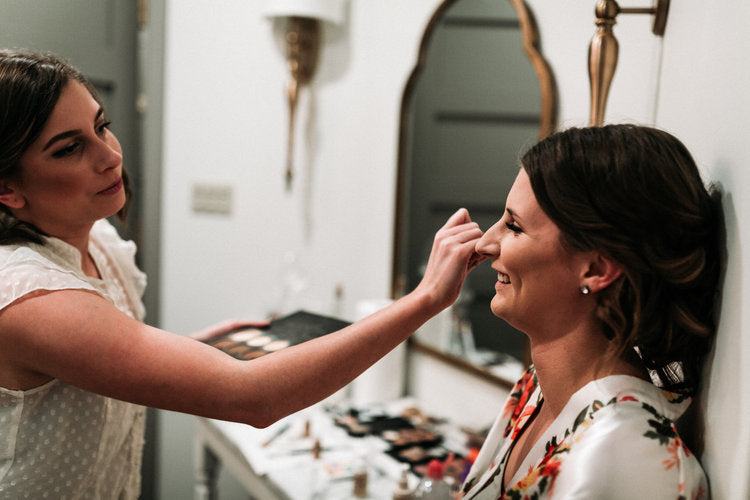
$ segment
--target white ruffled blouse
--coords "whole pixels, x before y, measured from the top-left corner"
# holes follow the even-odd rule
[[[88,392],[55,379],[31,390],[11,390],[0,387],[0,498],[111,499],[137,499],[140,492],[140,470],[145,420],[145,408]],[[80,252],[57,238],[46,238],[46,245],[29,244],[0,246],[0,311],[26,294],[39,290],[83,289],[96,292],[134,319],[143,320],[145,311],[141,298],[146,286],[146,277],[137,267],[134,259],[136,248],[133,242],[123,241],[109,221],[99,220],[91,230],[89,250],[103,279],[90,278],[82,272]]]

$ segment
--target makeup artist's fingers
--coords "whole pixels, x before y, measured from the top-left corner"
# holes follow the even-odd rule
[[[482,262],[488,259],[488,257],[484,255],[477,253],[475,250],[473,254],[470,258],[467,270],[469,272],[478,266]]]
[[[450,217],[444,226],[436,233],[424,277],[418,287],[422,292],[430,294],[442,307],[446,307],[455,301],[469,271],[484,259],[475,252],[475,244],[482,235],[482,231],[476,223],[472,222],[468,213],[465,209],[460,209]]]
[[[269,321],[255,320],[228,319],[200,330],[189,335],[193,339],[201,341],[205,341],[218,336],[243,328],[264,328],[269,325]]]
[[[465,208],[461,208],[449,218],[443,228],[448,233],[454,232],[461,238],[468,238],[464,241],[476,242],[475,235],[476,235],[475,228],[479,228],[477,224],[471,221],[469,213]],[[469,271],[473,270],[480,263],[488,258],[475,252],[470,258],[467,269]]]
[[[451,215],[441,229],[445,229],[456,226],[462,224],[472,222],[469,213],[467,209],[463,208],[459,208],[453,215]]]

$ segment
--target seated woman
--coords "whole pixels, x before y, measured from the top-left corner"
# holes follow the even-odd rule
[[[454,301],[469,270],[479,261],[473,249],[482,232],[463,209],[458,211],[437,234],[423,282],[414,291],[385,309],[338,332],[245,363],[192,339],[142,324],[145,278],[134,264],[135,245],[121,240],[106,218],[123,211],[127,203],[127,177],[123,168],[122,152],[94,90],[82,74],[58,58],[0,50],[0,498],[70,498],[135,499],[139,496],[145,405],[264,427],[337,391],[410,335],[417,327]]]
[[[661,130],[629,125],[614,125],[601,128],[572,129],[550,136],[529,150],[522,159],[520,172],[508,195],[504,216],[477,242],[477,252],[489,258],[498,275],[490,310],[527,335],[533,364],[513,388],[501,414],[495,422],[463,486],[464,498],[691,499],[708,498],[707,477],[676,431],[674,421],[684,413],[699,385],[702,363],[710,347],[715,328],[714,313],[720,274],[721,209],[704,186],[691,155],[677,139]]]

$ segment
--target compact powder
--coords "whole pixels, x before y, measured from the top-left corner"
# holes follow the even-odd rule
[[[262,331],[254,328],[251,329],[241,330],[233,333],[228,336],[235,342],[245,342],[260,335],[261,335]]]
[[[265,351],[270,352],[277,351],[281,349],[285,348],[289,346],[289,341],[285,340],[278,340],[267,343],[263,348]]]
[[[227,352],[234,355],[241,355],[247,351],[251,350],[250,349],[247,345],[243,344],[237,344],[230,347],[223,349]]]
[[[210,345],[211,345],[216,348],[220,349],[224,349],[233,345],[235,345],[235,342],[231,340],[226,338],[222,338],[211,342]]]
[[[418,462],[425,459],[428,455],[426,449],[425,451],[422,447],[414,446],[403,450],[398,453],[399,457],[409,462]]]
[[[253,347],[261,347],[271,342],[272,338],[269,336],[260,336],[246,341],[246,344]]]
[[[262,356],[266,354],[266,352],[262,350],[252,350],[248,352],[241,355],[242,359],[246,360],[250,360],[255,359]]]

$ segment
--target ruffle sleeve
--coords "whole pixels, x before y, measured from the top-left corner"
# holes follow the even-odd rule
[[[127,240],[123,240],[119,235],[114,227],[105,219],[97,222],[94,226],[92,232],[101,244],[107,247],[113,259],[124,273],[127,282],[133,286],[133,290],[139,298],[142,297],[147,285],[147,275],[139,269],[136,264],[135,258],[137,251],[137,246],[133,241]]]
[[[4,247],[0,253],[0,311],[20,298],[32,292],[43,290],[52,291],[70,289],[79,289],[97,291],[96,287],[82,279],[73,272],[64,268],[57,263],[45,258],[32,248],[24,246]]]
[[[147,285],[147,275],[137,267],[135,259],[137,248],[134,242],[123,240],[109,221],[102,219],[96,223],[92,229],[91,238],[92,244],[108,255],[108,263],[112,266],[113,270],[121,279],[122,285],[134,310],[134,316],[141,321],[145,316],[145,308],[141,300]]]

